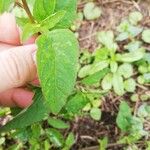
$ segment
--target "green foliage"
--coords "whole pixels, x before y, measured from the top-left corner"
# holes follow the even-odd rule
[[[69,30],[59,29],[58,30],[54,30],[40,36],[37,41],[38,48],[37,57],[38,72],[44,95],[49,106],[51,111],[55,114],[59,112],[65,104],[68,96],[70,95],[74,87],[75,82],[76,78],[77,69],[78,53],[78,46],[77,41],[74,36]],[[68,59],[68,55],[70,58],[72,59]]]
[[[102,138],[104,139],[98,140],[100,147],[99,145],[99,150],[106,150],[108,143],[108,138],[106,137]]]
[[[31,125],[32,124],[36,122],[40,121],[46,116],[47,110],[45,105],[44,102],[41,90],[39,89],[37,89],[35,93],[35,95],[33,99],[34,103],[29,107],[23,110],[18,114],[9,122],[4,126],[0,128],[0,132],[7,132],[13,129],[17,129],[24,128]]]
[[[69,125],[63,121],[59,119],[49,118],[48,117],[48,121],[49,125],[53,127],[54,128],[60,129],[64,129],[69,128]]]
[[[93,2],[91,2],[87,3],[84,7],[84,12],[83,10],[85,18],[88,20],[92,20],[96,19],[100,17],[102,12],[100,8],[96,6],[95,5]]]
[[[145,29],[142,34],[142,38],[144,42],[149,43],[150,43],[150,29]]]
[[[8,11],[11,5],[14,1],[15,0],[0,0],[0,14],[6,11]]]
[[[98,108],[92,108],[90,111],[90,116],[95,120],[99,121],[101,119],[101,115],[102,113],[100,109]]]
[[[117,121],[116,119],[117,124],[121,130],[125,132],[129,130],[131,126],[130,127],[131,123],[131,119],[132,117],[131,110],[127,103],[123,101],[123,103],[122,101],[119,107],[119,112],[117,116]]]
[[[81,109],[82,111],[82,108],[84,108],[88,101],[85,96],[81,93],[77,93],[76,95],[70,98],[66,105],[66,109],[68,113],[77,114],[78,114]]]

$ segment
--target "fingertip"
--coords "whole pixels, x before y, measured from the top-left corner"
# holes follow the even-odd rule
[[[12,98],[13,102],[17,105],[16,106],[23,108],[29,107],[32,103],[32,100],[34,96],[34,93],[33,92],[22,89],[20,89],[16,90],[13,94]]]

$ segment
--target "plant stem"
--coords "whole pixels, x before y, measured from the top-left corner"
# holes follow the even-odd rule
[[[24,10],[25,10],[29,18],[32,23],[35,23],[34,19],[31,13],[27,3],[26,0],[22,0]]]

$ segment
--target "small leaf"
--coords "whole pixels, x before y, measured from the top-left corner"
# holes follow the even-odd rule
[[[67,145],[68,150],[70,149],[75,142],[75,138],[73,133],[69,133],[69,134],[65,142],[66,147]]]
[[[129,27],[128,31],[131,37],[135,37],[140,34],[143,30],[143,28],[134,26],[129,26]]]
[[[118,73],[123,76],[125,77],[123,78],[128,78],[132,76],[133,74],[133,69],[132,65],[128,63],[123,63],[125,64],[120,65],[118,69]]]
[[[4,12],[9,10],[11,4],[14,3],[14,0],[0,0],[0,14],[4,13]]]
[[[21,129],[26,127],[34,123],[42,120],[45,116],[47,112],[47,110],[45,106],[41,90],[39,89],[37,89],[35,95],[33,99],[33,104],[27,108],[23,110],[18,114],[10,121],[4,126],[3,125],[0,129],[0,132],[5,132],[9,131],[13,129]]]
[[[144,56],[144,50],[141,50],[140,48],[140,50],[133,52],[121,54],[117,54],[116,57],[117,61],[129,63],[137,61],[143,58]]]
[[[116,41],[123,41],[129,38],[129,34],[127,32],[123,32],[121,33],[116,37]]]
[[[139,11],[133,11],[135,12],[131,12],[129,15],[129,20],[131,24],[136,25],[137,25],[138,22],[142,20],[143,16],[142,15]]]
[[[111,61],[110,64],[111,72],[114,73],[117,71],[118,67],[118,66],[117,62],[113,61]]]
[[[122,101],[119,107],[119,112],[117,116],[117,120],[116,121],[119,128],[123,131],[124,131],[124,132],[129,130],[131,126],[131,120],[132,118],[131,109],[127,103],[123,101]]]
[[[82,93],[78,93],[68,101],[65,108],[66,108],[67,112],[70,113],[77,114],[78,113],[85,107],[88,102],[88,101],[84,96]]]
[[[146,83],[150,83],[150,73],[145,73],[143,76]]]
[[[114,45],[114,35],[113,31],[109,30],[111,31],[104,31],[98,32],[97,37],[99,42],[105,46],[110,50],[114,50],[115,52],[116,48]]]
[[[24,42],[30,38],[30,37],[36,33],[40,32],[41,29],[39,24],[34,24],[28,23],[23,27],[22,38],[22,42]]]
[[[62,10],[57,12],[56,13],[51,15],[52,16],[49,16],[42,21],[41,21],[40,25],[41,23],[42,28],[46,29],[47,30],[53,28],[64,16],[66,12],[67,11]]]
[[[127,32],[130,25],[129,21],[127,20],[123,20],[117,28],[117,31],[120,32]]]
[[[121,96],[124,94],[124,90],[123,79],[118,73],[114,73],[113,76],[112,82],[114,91],[115,91],[115,93]]]
[[[78,44],[77,40],[74,36],[69,30],[59,29],[58,30],[54,30],[45,34],[43,34],[38,38],[37,43],[38,47],[37,56],[37,65],[39,78],[42,86],[42,90],[50,108],[52,112],[52,113],[57,114],[65,104],[68,96],[69,96],[74,88],[77,73],[78,55]]]
[[[78,77],[83,78],[87,76],[87,74],[88,76],[91,69],[91,65],[87,65],[85,66],[84,66],[79,70]]]
[[[104,61],[106,60],[98,62],[97,62],[91,65],[91,68],[89,72],[89,75],[91,75],[106,68],[108,67],[109,63],[109,61]]]
[[[100,109],[98,108],[92,108],[90,112],[90,116],[95,120],[99,121],[101,118],[102,113]]]
[[[103,79],[101,85],[104,91],[105,90],[110,90],[112,87],[112,79],[113,75],[110,73],[108,73]]]
[[[141,48],[142,42],[140,41],[133,41],[131,42],[127,45],[125,45],[125,50],[126,48],[129,52],[133,52],[139,50],[140,46]]]
[[[64,143],[64,138],[62,134],[57,130],[52,128],[48,129],[47,128],[46,132],[48,136],[48,137],[53,144],[57,147],[62,147]]]
[[[96,19],[100,17],[102,12],[100,8],[96,6],[95,5],[93,2],[88,2],[90,3],[85,4],[83,12],[84,12],[84,15],[87,20],[92,20]]]
[[[104,48],[101,48],[97,50],[96,51],[94,54],[95,58],[95,62],[97,62],[105,60],[108,58],[109,51],[108,50],[106,47],[102,47]]]
[[[106,150],[108,143],[108,139],[109,138],[105,137],[101,140],[98,140],[98,141],[100,145],[100,146],[99,150]]]
[[[134,92],[136,88],[136,83],[134,79],[131,78],[125,81],[124,82],[124,87],[126,91],[130,92]]]
[[[54,128],[60,129],[64,129],[69,128],[69,125],[63,121],[59,119],[49,118],[48,121],[49,125],[50,125]]]
[[[92,85],[100,82],[101,79],[110,71],[109,68],[106,68],[93,74],[88,76],[89,77],[84,78],[81,82],[86,85]]]
[[[144,42],[149,43],[150,43],[150,29],[145,29],[142,34],[142,38]]]

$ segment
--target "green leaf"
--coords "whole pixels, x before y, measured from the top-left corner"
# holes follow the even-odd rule
[[[47,112],[46,106],[45,106],[41,90],[39,89],[37,89],[35,95],[33,99],[33,104],[27,108],[23,110],[10,121],[4,126],[3,125],[0,129],[0,132],[5,132],[9,131],[13,129],[19,129],[24,128],[34,123],[42,120],[45,116]]]
[[[67,28],[71,26],[73,22],[76,17],[77,4],[77,0],[64,0],[66,1],[62,0],[57,0],[56,3],[56,7],[55,12],[62,10],[66,11],[66,13],[64,17],[62,19],[56,26],[55,28]]]
[[[140,41],[133,41],[131,42],[127,45],[124,46],[126,50],[127,49],[130,53],[131,52],[139,50],[140,46],[141,48],[142,42]]]
[[[117,71],[118,67],[118,63],[115,61],[111,61],[110,64],[111,72],[114,73]]]
[[[62,147],[65,141],[64,142],[64,137],[63,136],[58,130],[51,128],[49,129],[47,129],[46,132],[48,136],[48,137],[53,144],[57,147]]]
[[[150,73],[145,73],[143,76],[146,83],[150,83]]]
[[[55,9],[56,3],[57,0],[43,0],[43,4],[45,11],[47,14],[47,16],[53,14]]]
[[[129,20],[131,24],[136,25],[137,25],[138,22],[142,20],[143,16],[142,15],[139,11],[133,11],[135,12],[131,12],[129,15]]]
[[[115,52],[116,48],[114,45],[114,35],[113,31],[109,30],[111,31],[104,31],[98,32],[97,37],[99,42],[105,46],[110,50],[114,50]]]
[[[83,78],[87,76],[87,74],[88,76],[91,69],[91,65],[86,65],[84,66],[79,70],[78,77]]]
[[[27,40],[33,35],[36,33],[40,32],[41,28],[40,30],[40,25],[39,24],[35,24],[27,23],[23,28],[22,36],[22,40],[21,38],[22,42],[23,42]]]
[[[69,128],[69,125],[63,121],[59,119],[49,118],[48,121],[49,125],[53,127],[54,128],[60,129],[64,129]]]
[[[145,29],[142,34],[142,38],[144,42],[149,43],[150,43],[150,29]]]
[[[42,23],[40,23],[43,29],[45,30],[46,29],[47,30],[53,28],[64,16],[66,12],[67,11],[62,10],[57,12],[56,13],[49,16],[42,21],[40,22]]]
[[[116,57],[117,61],[129,63],[137,61],[143,58],[144,56],[144,51],[140,49],[140,50],[133,52],[121,54],[117,54]]]
[[[102,113],[100,109],[98,108],[92,108],[90,112],[90,116],[95,120],[99,121],[101,118]]]
[[[129,20],[123,20],[117,28],[117,31],[120,32],[128,32],[128,31],[130,24],[128,21]]]
[[[104,139],[98,140],[100,146],[99,150],[106,150],[108,143],[108,138],[106,137],[102,138]]]
[[[104,48],[97,49],[95,53],[94,54],[95,58],[95,62],[100,62],[98,61],[106,60],[108,57],[109,52],[107,48],[106,47],[102,47]]]
[[[95,5],[93,2],[89,2],[85,4],[83,12],[84,12],[84,15],[87,20],[94,20],[100,17],[102,12],[100,8],[96,6]]]
[[[134,79],[130,78],[130,79],[124,81],[124,87],[126,91],[130,92],[134,92],[136,88],[136,83]]]
[[[131,109],[127,103],[123,101],[122,101],[119,107],[119,113],[118,113],[116,121],[118,126],[121,130],[125,132],[126,131],[130,130],[131,124],[132,114],[131,113]]]
[[[55,8],[56,0],[36,0],[34,4],[33,13],[34,18],[39,22],[43,20],[49,16],[53,14]]]
[[[143,30],[143,28],[134,26],[129,26],[129,27],[128,31],[131,37],[135,37],[140,34]]]
[[[124,77],[124,78],[128,78],[132,76],[133,74],[133,69],[132,65],[128,63],[123,63],[125,64],[120,65],[118,69],[118,73]]]
[[[97,62],[91,65],[91,68],[89,72],[89,75],[91,75],[95,73],[108,67],[109,63],[109,61],[104,61],[106,60],[98,62]]]
[[[67,138],[65,142],[66,147],[67,145],[68,150],[70,149],[75,142],[75,138],[73,133],[69,133],[69,136],[68,134]]]
[[[71,113],[76,114],[80,112],[86,105],[88,102],[88,101],[84,96],[82,93],[77,93],[75,96],[70,98],[65,107],[68,113]]]
[[[115,91],[115,93],[121,96],[124,94],[124,89],[123,80],[122,75],[121,77],[118,73],[114,73],[113,76],[112,82],[114,91]]]
[[[129,34],[127,32],[123,32],[121,33],[116,37],[116,41],[123,41],[129,38]]]
[[[34,19],[35,19],[39,22],[46,18],[47,14],[46,16],[46,10],[45,12],[43,1],[45,0],[36,0],[34,4],[33,11],[33,15]]]
[[[4,13],[4,12],[9,10],[11,4],[14,3],[14,0],[0,0],[0,14]]]
[[[81,82],[86,85],[92,85],[97,83],[101,81],[100,80],[111,70],[108,68],[106,68],[93,74],[88,76],[89,77],[84,78]]]
[[[108,73],[103,79],[101,85],[104,91],[105,90],[110,90],[112,87],[112,81],[113,75],[110,73]]]
[[[42,90],[50,108],[52,112],[52,113],[57,114],[65,104],[68,96],[69,96],[74,88],[75,83],[77,74],[78,54],[78,43],[76,38],[75,38],[73,32],[72,34],[69,30],[61,29],[57,29],[59,30],[54,30],[40,36],[37,41],[38,48],[37,55],[37,65],[39,78],[42,86]]]

